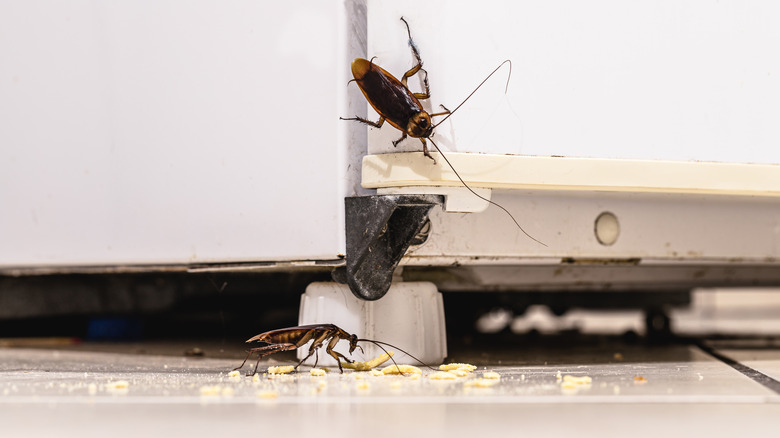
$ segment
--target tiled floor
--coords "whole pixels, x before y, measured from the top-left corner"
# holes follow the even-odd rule
[[[634,345],[614,347],[541,348],[509,350],[453,358],[478,364],[478,369],[467,376],[440,381],[429,378],[433,371],[423,368],[423,377],[381,376],[350,372],[314,378],[305,367],[297,374],[252,379],[242,375],[231,377],[227,373],[241,361],[233,358],[201,358],[107,352],[116,348],[95,346],[91,350],[0,349],[0,436],[171,436],[232,436],[237,433],[264,436],[495,436],[502,435],[519,436],[656,436],[660,433],[675,436],[776,436],[780,421],[780,394],[695,346],[681,345],[651,347]],[[731,349],[718,351],[771,379],[780,377],[780,349]],[[500,380],[477,380],[487,371],[498,372]],[[566,376],[590,377],[590,383],[574,380]]]

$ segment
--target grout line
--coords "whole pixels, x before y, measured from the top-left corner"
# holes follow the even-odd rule
[[[755,369],[741,363],[723,354],[718,352],[715,349],[700,343],[695,344],[703,351],[738,371],[750,379],[762,385],[777,394],[780,394],[780,381],[777,380]]]

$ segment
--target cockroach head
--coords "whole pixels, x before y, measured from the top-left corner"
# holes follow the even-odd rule
[[[358,346],[358,341],[359,341],[358,337],[354,334],[351,334],[349,340],[349,345],[350,343],[349,352],[351,355],[356,348],[360,348],[362,353],[363,351],[362,347]]]
[[[409,120],[406,130],[407,135],[417,138],[426,138],[430,136],[433,129],[433,125],[429,114],[423,111],[420,111],[412,116]]]

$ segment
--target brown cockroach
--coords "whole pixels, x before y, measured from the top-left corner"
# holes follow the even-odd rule
[[[335,358],[342,373],[341,358],[348,363],[355,362],[333,349],[339,341],[344,340],[349,341],[349,355],[357,348],[363,351],[357,342],[367,342],[372,343],[387,353],[383,345],[396,349],[407,355],[427,367],[429,366],[402,349],[384,342],[359,338],[355,334],[351,334],[333,324],[314,324],[273,330],[259,334],[247,340],[247,343],[256,341],[269,344],[265,346],[250,349],[241,365],[234,369],[234,371],[242,368],[253,353],[258,353],[257,362],[252,372],[248,372],[246,376],[252,376],[257,373],[260,360],[264,357],[278,352],[295,350],[312,341],[307,354],[295,367],[296,370],[300,365],[314,354],[315,358],[314,368],[318,362],[318,350],[326,344],[326,353]],[[395,365],[395,360],[390,357]]]
[[[400,17],[406,26],[409,42],[416,64],[404,74],[401,81],[382,68],[373,63],[373,59],[356,58],[350,66],[354,79],[349,81],[357,84],[368,102],[381,117],[375,122],[356,116],[352,118],[339,118],[343,120],[354,120],[380,129],[386,121],[402,132],[402,137],[392,142],[395,147],[408,136],[419,139],[422,143],[424,155],[437,162],[429,152],[426,141],[430,141],[464,186],[477,197],[501,209],[509,215],[519,229],[529,238],[545,246],[542,242],[528,234],[509,211],[501,205],[478,194],[464,181],[438,146],[432,139],[433,130],[453,114],[489,79],[505,64],[509,64],[509,76],[511,78],[511,60],[505,60],[495,69],[452,111],[441,105],[444,111],[430,114],[424,110],[420,100],[430,99],[430,90],[427,71],[422,68],[423,64],[419,51],[412,38],[409,26],[406,20]],[[420,93],[411,92],[407,84],[409,78],[421,72],[424,74],[423,81],[424,92]],[[432,121],[432,117],[446,116],[435,125]],[[507,83],[508,89],[509,77]]]

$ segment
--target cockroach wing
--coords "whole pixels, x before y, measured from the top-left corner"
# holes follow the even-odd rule
[[[366,59],[356,58],[351,65],[351,70],[356,82],[369,103],[379,115],[383,117],[393,126],[401,131],[406,132],[407,125],[412,116],[423,111],[422,105],[406,86],[384,69]]]

